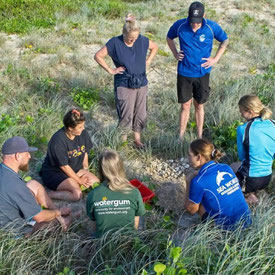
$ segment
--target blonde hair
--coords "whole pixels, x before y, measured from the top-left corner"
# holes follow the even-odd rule
[[[264,120],[268,119],[272,116],[272,112],[268,107],[264,106],[258,96],[257,96],[253,94],[248,94],[246,95],[245,95],[240,99],[238,103],[239,107],[243,109],[245,111],[252,111],[259,115],[263,121]]]
[[[109,149],[105,149],[101,154],[99,158],[99,168],[100,180],[102,181],[107,180],[107,183],[110,189],[114,191],[119,191],[124,193],[128,193],[134,189],[134,188],[129,182],[126,177],[124,166],[123,162],[119,154],[115,151]]]
[[[214,148],[214,145],[209,141],[205,139],[197,139],[190,143],[190,149],[194,155],[198,155],[199,154],[203,156],[205,158],[207,162],[211,160],[218,161],[223,155],[220,150]]]
[[[136,31],[140,32],[140,28],[138,23],[137,22],[133,14],[132,13],[128,13],[125,18],[125,23],[124,23],[122,31],[123,35],[127,36],[132,32]]]

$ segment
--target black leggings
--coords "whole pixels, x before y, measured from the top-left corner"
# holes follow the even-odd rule
[[[236,174],[239,180],[241,186],[244,190],[244,192],[245,194],[257,191],[263,189],[267,187],[271,180],[272,174],[262,177],[248,177],[239,172],[236,173]]]

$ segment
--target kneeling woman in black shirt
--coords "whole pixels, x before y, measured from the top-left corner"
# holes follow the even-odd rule
[[[57,131],[52,137],[48,145],[48,149],[47,154],[41,169],[40,174],[45,185],[45,186],[54,191],[49,192],[49,197],[56,199],[62,199],[66,200],[77,201],[82,198],[81,186],[89,187],[100,180],[95,175],[88,171],[88,153],[92,147],[92,143],[88,133],[84,128],[85,124],[85,118],[82,112],[76,109],[71,110],[64,116],[63,121],[64,127]]]

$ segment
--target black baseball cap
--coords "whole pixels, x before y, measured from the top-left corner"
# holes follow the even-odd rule
[[[8,155],[13,154],[25,152],[33,152],[38,150],[37,148],[33,147],[29,147],[29,146],[25,138],[19,136],[15,136],[6,140],[2,147],[2,152],[4,155]]]
[[[202,23],[203,18],[204,14],[204,5],[200,2],[194,2],[190,5],[188,15],[190,23]]]

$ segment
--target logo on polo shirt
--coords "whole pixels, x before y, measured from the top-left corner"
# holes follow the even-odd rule
[[[227,175],[229,175],[231,179],[232,177],[233,179],[233,175],[227,172],[221,172],[219,170],[216,178],[216,182],[219,187],[221,183],[221,181],[225,180],[224,179],[224,176]]]
[[[203,33],[202,36],[201,34],[199,38],[200,42],[204,42],[205,40],[205,35]]]

